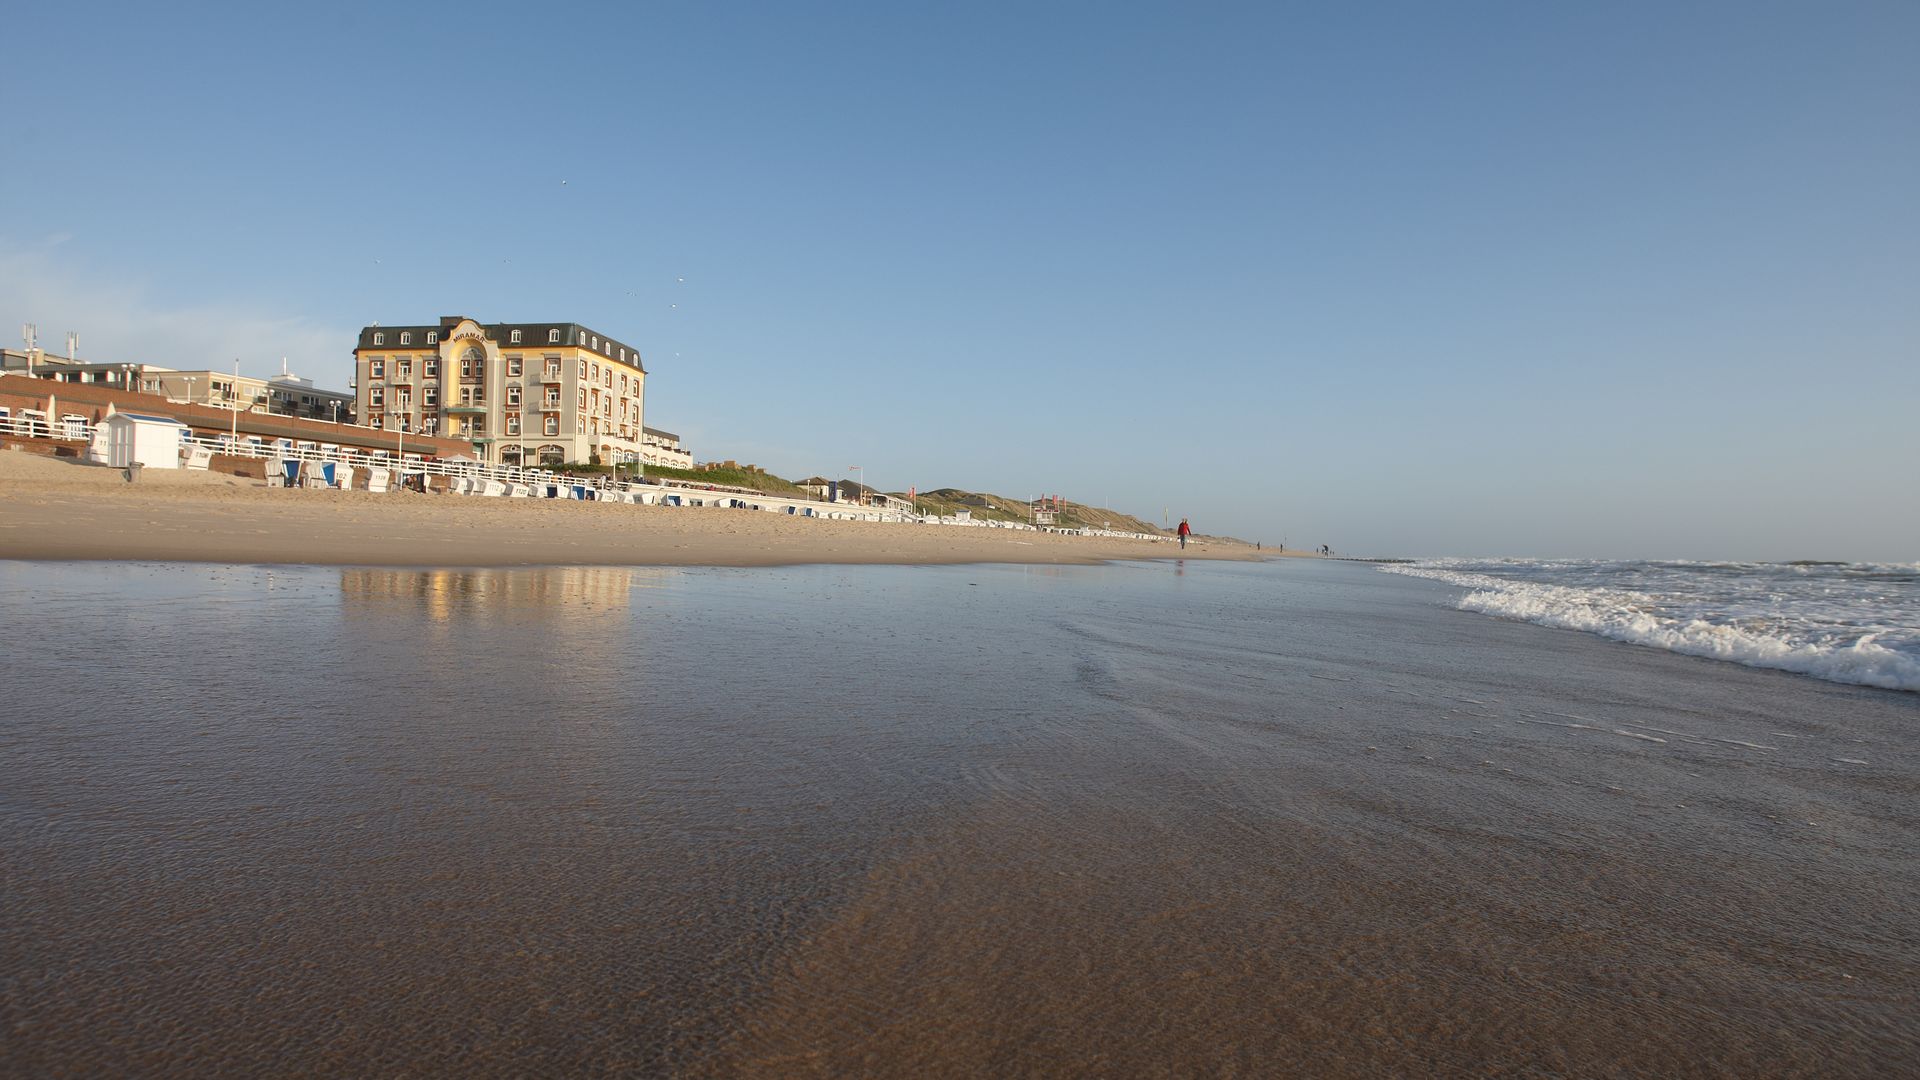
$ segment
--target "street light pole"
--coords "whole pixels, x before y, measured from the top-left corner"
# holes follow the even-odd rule
[[[230,405],[232,413],[231,422],[229,452],[237,452],[237,419],[239,411],[239,392],[238,383],[240,362],[237,357],[234,361],[234,381],[231,385],[230,392]]]
[[[864,475],[862,467],[858,466],[848,466],[849,471],[858,474],[858,478],[856,481],[859,486],[859,501],[860,505],[867,505],[867,500],[864,482]]]

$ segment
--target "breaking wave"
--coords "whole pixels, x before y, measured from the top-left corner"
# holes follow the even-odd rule
[[[1560,560],[1439,560],[1381,567],[1386,572],[1441,581],[1469,590],[1458,602],[1459,609],[1600,635],[1611,639],[1691,655],[1792,672],[1836,682],[1920,693],[1920,564],[1612,562]]]

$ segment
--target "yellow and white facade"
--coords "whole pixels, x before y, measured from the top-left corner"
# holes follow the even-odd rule
[[[477,461],[522,465],[638,461],[642,451],[645,370],[637,349],[575,323],[485,324],[454,315],[434,325],[363,327],[355,353],[355,396],[361,424],[470,440]]]

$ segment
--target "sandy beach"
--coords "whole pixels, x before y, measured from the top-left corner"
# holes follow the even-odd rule
[[[0,726],[1,1075],[14,1076],[1407,1076],[1881,1077],[1914,1075],[1920,1059],[1915,697],[1662,652],[1455,610],[1450,587],[1334,560],[1046,565],[439,569],[0,562],[0,619],[33,640],[10,654]]]
[[[1196,542],[1183,551],[1177,545],[1008,530],[808,519],[742,510],[649,507],[553,500],[275,489],[258,480],[212,472],[147,472],[137,485],[125,481],[122,471],[0,450],[0,558],[46,560],[152,560],[226,563],[415,566],[650,565],[760,566],[806,564],[945,564],[986,563],[1089,564],[1118,559],[1252,559],[1264,554],[1240,544]]]

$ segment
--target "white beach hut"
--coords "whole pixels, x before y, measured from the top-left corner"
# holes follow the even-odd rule
[[[169,417],[129,412],[115,412],[100,422],[107,432],[108,465],[121,469],[137,462],[148,469],[177,469],[180,465],[179,450],[183,437],[189,433],[187,426]]]

